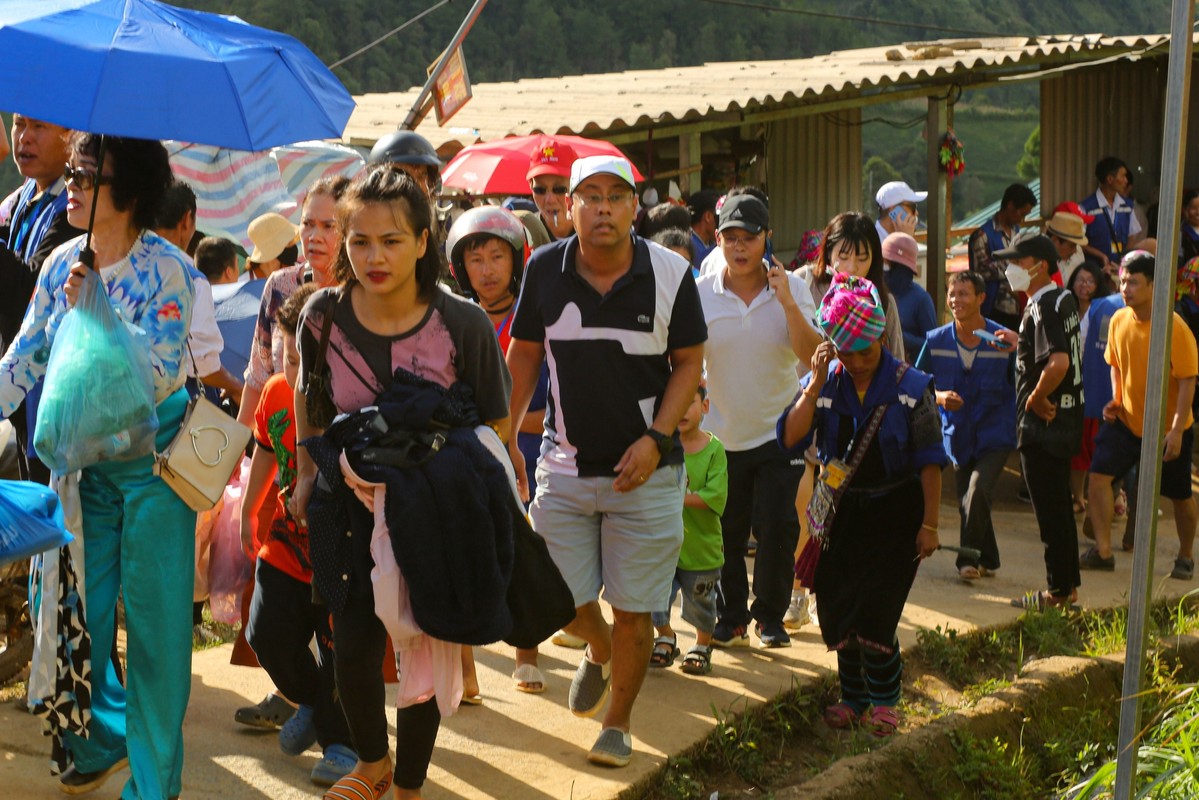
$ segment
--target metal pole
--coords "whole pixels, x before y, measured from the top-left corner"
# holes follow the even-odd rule
[[[430,74],[399,129],[413,130],[420,122],[423,117],[422,110],[435,82],[444,69],[447,62],[454,51],[463,41],[486,4],[488,0],[476,0],[449,44],[443,52],[436,66]]]
[[[1147,381],[1145,423],[1141,452],[1131,593],[1127,629],[1127,643],[1118,734],[1117,769],[1114,790],[1115,800],[1131,800],[1134,796],[1138,754],[1137,738],[1141,729],[1141,697],[1147,636],[1147,618],[1152,586],[1163,435],[1167,410],[1165,404],[1173,313],[1183,167],[1192,48],[1192,26],[1195,0],[1174,0],[1171,18],[1171,30],[1163,138],[1156,279],[1154,283],[1150,346],[1147,369],[1157,370],[1160,379]]]

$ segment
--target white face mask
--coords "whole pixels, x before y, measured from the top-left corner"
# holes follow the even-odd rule
[[[1009,263],[1005,269],[1005,276],[1012,290],[1016,292],[1025,292],[1028,290],[1031,280],[1030,272],[1014,264]]]

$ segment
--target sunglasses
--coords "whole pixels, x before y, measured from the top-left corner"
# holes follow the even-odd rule
[[[69,165],[64,165],[63,178],[65,183],[72,183],[83,191],[90,191],[97,185],[111,184],[112,176],[97,175],[96,171],[80,167],[74,168]]]
[[[552,187],[542,186],[536,186],[532,187],[533,194],[541,196],[552,190],[553,194],[563,196],[567,194],[567,186],[563,185],[556,185]]]

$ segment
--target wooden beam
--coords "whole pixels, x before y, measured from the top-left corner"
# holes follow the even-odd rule
[[[927,241],[925,285],[934,303],[936,319],[941,320],[945,309],[947,230],[945,212],[948,195],[947,175],[941,168],[939,157],[941,139],[945,132],[948,113],[947,99],[942,97],[929,97],[926,121],[928,192],[926,209]]]
[[[688,197],[694,192],[701,188],[702,157],[701,142],[701,134],[697,131],[679,136],[679,165],[680,188],[684,197]]]

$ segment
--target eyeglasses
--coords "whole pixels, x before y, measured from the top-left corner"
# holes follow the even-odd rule
[[[762,232],[751,235],[732,235],[722,232],[721,237],[723,242],[733,249],[747,248],[751,246],[763,236]]]
[[[112,183],[112,177],[105,175],[97,175],[96,171],[79,167],[74,168],[69,165],[64,165],[63,178],[65,183],[72,183],[83,191],[90,191],[97,185],[106,185]]]
[[[606,200],[612,207],[626,203],[634,197],[634,193],[630,191],[620,191],[605,195],[592,193],[582,194],[575,194],[583,205],[591,207],[598,207]]]
[[[535,195],[541,196],[552,190],[553,194],[561,196],[567,194],[567,186],[563,185],[556,185],[549,187],[542,185],[532,187],[532,190]]]

